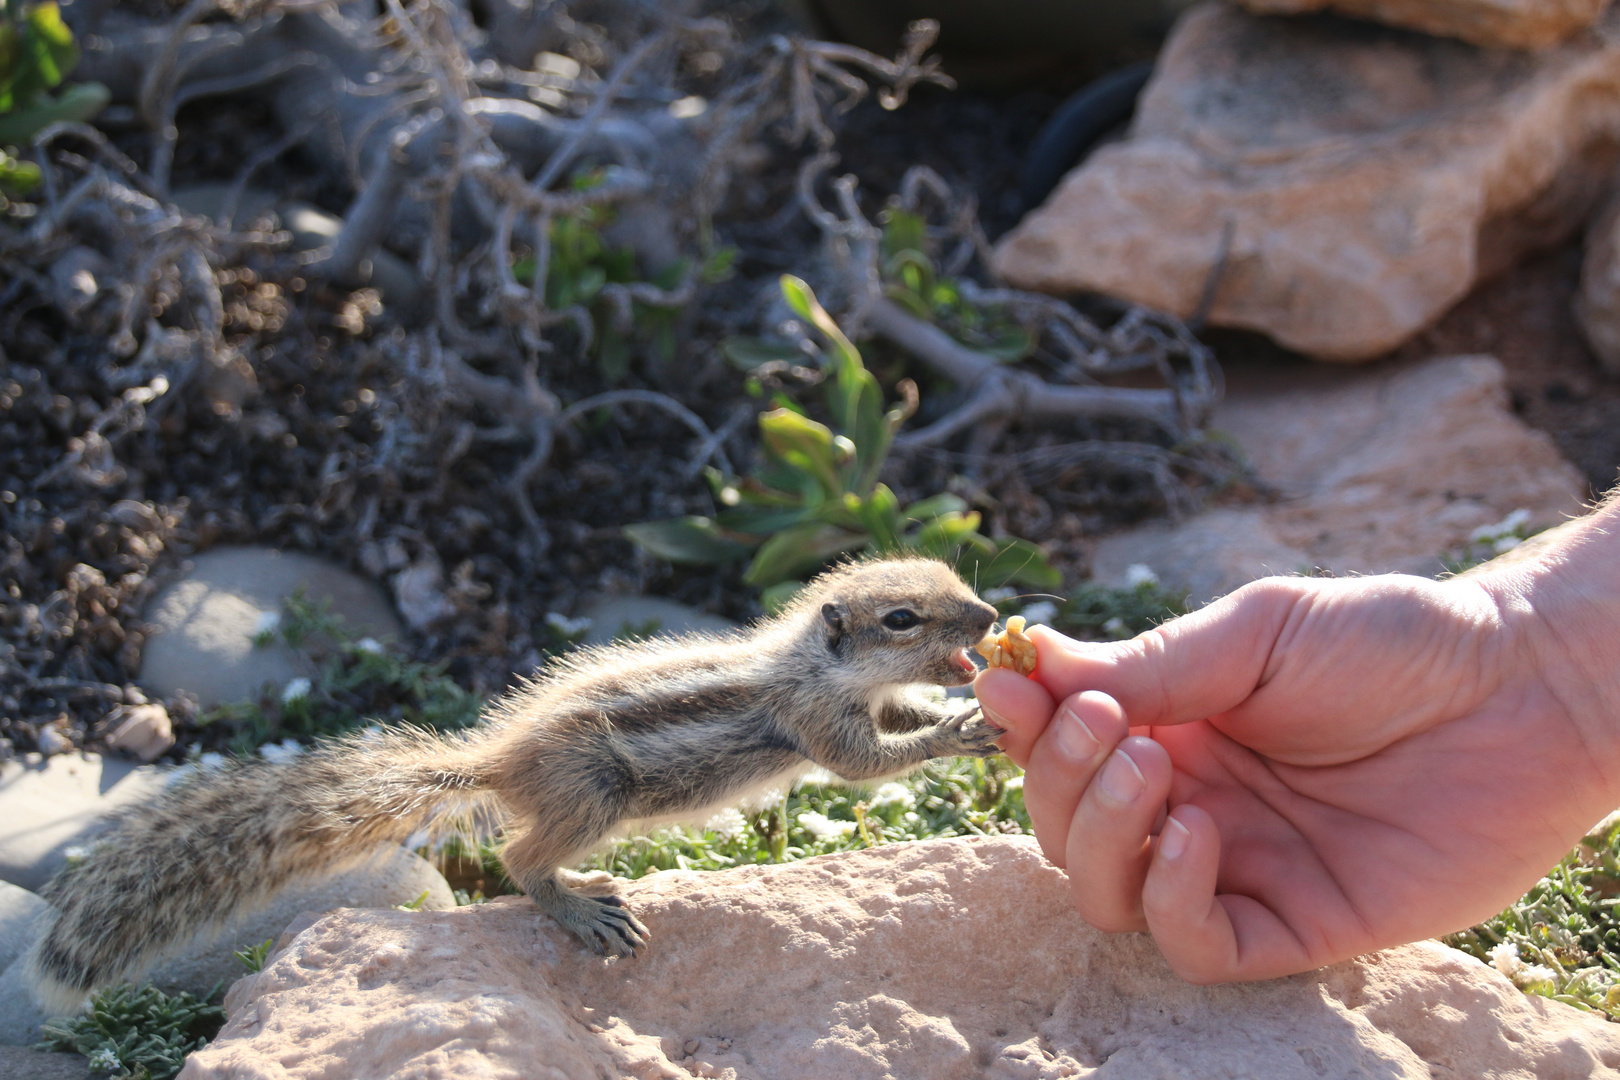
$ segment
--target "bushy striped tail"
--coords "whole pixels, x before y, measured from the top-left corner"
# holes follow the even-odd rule
[[[492,797],[477,758],[476,735],[445,737],[402,727],[332,742],[285,762],[240,761],[182,778],[149,802],[122,812],[114,828],[97,841],[87,857],[58,873],[40,892],[55,911],[30,953],[28,971],[35,998],[47,1011],[72,1012],[95,989],[143,975],[154,963],[204,929],[218,929],[232,917],[265,905],[293,879],[364,861],[383,843],[397,843],[479,809]]]

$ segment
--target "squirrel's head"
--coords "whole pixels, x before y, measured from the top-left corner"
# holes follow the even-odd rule
[[[844,566],[811,582],[797,599],[807,619],[816,619],[830,659],[861,667],[862,677],[875,682],[930,683],[947,687],[971,683],[977,670],[967,651],[984,637],[998,617],[995,608],[980,600],[946,563],[930,558],[908,557],[864,561]]]

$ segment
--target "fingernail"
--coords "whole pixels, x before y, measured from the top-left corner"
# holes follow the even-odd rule
[[[993,710],[985,706],[981,702],[980,707],[983,717],[992,724],[1005,730],[1011,730],[1012,726],[1001,716]]]
[[[1116,749],[1110,756],[1097,781],[1103,794],[1118,804],[1127,804],[1135,800],[1145,788],[1145,779],[1129,755]]]
[[[1071,709],[1065,708],[1059,714],[1056,736],[1060,749],[1067,755],[1077,761],[1088,761],[1096,755],[1101,745],[1087,725]]]
[[[1161,832],[1158,850],[1159,856],[1166,860],[1174,860],[1184,853],[1190,840],[1190,831],[1174,818],[1169,817]]]

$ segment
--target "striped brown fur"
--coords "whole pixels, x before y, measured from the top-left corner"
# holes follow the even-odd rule
[[[992,753],[1000,731],[971,710],[939,704],[916,691],[917,684],[962,685],[973,678],[963,652],[987,632],[996,617],[942,562],[913,558],[854,563],[815,580],[784,613],[731,635],[700,635],[582,650],[493,704],[479,729],[449,737],[405,728],[333,741],[286,762],[245,761],[188,775],[148,803],[127,811],[84,860],[61,872],[42,892],[56,910],[28,961],[37,998],[54,1009],[73,1008],[97,987],[138,976],[177,946],[270,898],[290,881],[354,864],[425,829],[445,829],[473,812],[501,820],[508,839],[501,855],[510,875],[542,909],[599,953],[629,955],[648,938],[646,928],[614,897],[579,891],[564,868],[637,821],[703,818],[765,786],[783,785],[814,764],[857,782],[907,771],[936,756]]]

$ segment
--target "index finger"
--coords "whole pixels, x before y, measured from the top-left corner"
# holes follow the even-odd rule
[[[1120,703],[1132,727],[1181,724],[1227,712],[1243,702],[1259,685],[1276,641],[1302,592],[1295,579],[1275,578],[1252,583],[1204,608],[1151,629],[1125,642],[1079,642],[1041,625],[1028,631],[1037,646],[1038,664],[1030,678],[1041,684],[1056,701],[1082,691],[1101,691]]]

